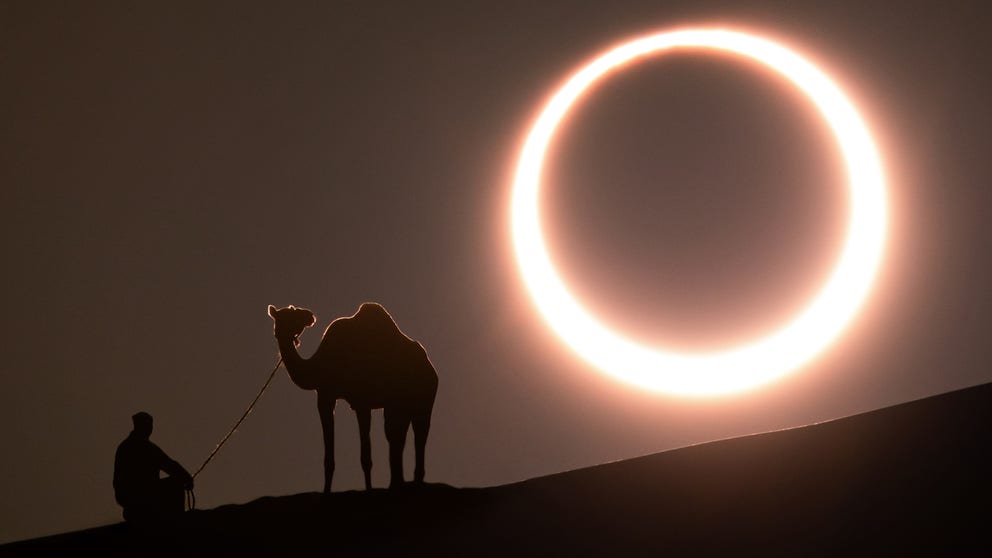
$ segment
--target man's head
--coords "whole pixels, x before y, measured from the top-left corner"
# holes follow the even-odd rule
[[[151,415],[143,411],[137,413],[132,416],[133,426],[134,426],[133,431],[139,436],[143,438],[149,438],[153,429],[153,419]]]

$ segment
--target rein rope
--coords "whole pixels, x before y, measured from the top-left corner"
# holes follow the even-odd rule
[[[259,400],[270,384],[283,361],[282,356],[278,361],[260,390],[234,425],[221,440],[205,460],[191,477],[193,480],[203,470],[234,433],[245,419],[252,411],[255,405]],[[189,511],[195,509],[195,494],[191,488],[186,490],[186,506]],[[299,346],[299,339],[294,336],[293,343]]]

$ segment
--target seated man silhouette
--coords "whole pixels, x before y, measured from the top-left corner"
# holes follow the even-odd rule
[[[153,429],[153,418],[149,413],[139,412],[132,416],[134,428],[127,438],[121,442],[116,451],[113,483],[116,501],[123,507],[123,518],[128,521],[145,521],[180,515],[185,510],[185,489],[193,489],[193,477],[177,462],[168,457],[160,448],[149,439]],[[160,479],[160,471],[165,471],[169,476]]]

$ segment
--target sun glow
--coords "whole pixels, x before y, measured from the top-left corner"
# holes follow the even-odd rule
[[[537,308],[548,324],[575,352],[597,368],[620,379],[651,390],[682,395],[717,395],[748,389],[780,377],[808,363],[836,339],[864,302],[878,271],[885,243],[888,209],[883,171],[876,147],[864,122],[838,86],[813,64],[783,46],[757,36],[724,29],[685,29],[649,35],[621,44],[582,67],[551,98],[532,127],[522,149],[516,171],[511,206],[512,237],[519,270]],[[809,98],[836,136],[846,167],[849,190],[849,224],[841,255],[824,286],[806,308],[787,325],[765,338],[726,351],[711,353],[677,353],[662,347],[647,347],[632,342],[603,327],[572,295],[552,265],[541,227],[539,205],[540,180],[545,152],[557,127],[577,99],[602,76],[640,58],[678,49],[707,50],[732,54],[763,65],[782,75]]]

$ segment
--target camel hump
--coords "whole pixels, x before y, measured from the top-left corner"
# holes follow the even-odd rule
[[[366,320],[374,323],[377,322],[381,323],[388,322],[395,328],[395,322],[386,310],[381,304],[373,302],[363,302],[360,306],[354,317],[361,320]]]
[[[373,302],[366,302],[361,304],[358,310],[352,317],[353,322],[366,332],[377,334],[386,338],[391,337],[401,338],[409,340],[401,331],[395,321],[385,308],[380,304]]]
[[[338,351],[359,352],[368,351],[372,353],[393,352],[417,343],[402,332],[391,316],[381,304],[365,301],[352,316],[339,318],[333,321],[326,330],[318,352],[338,353]]]

